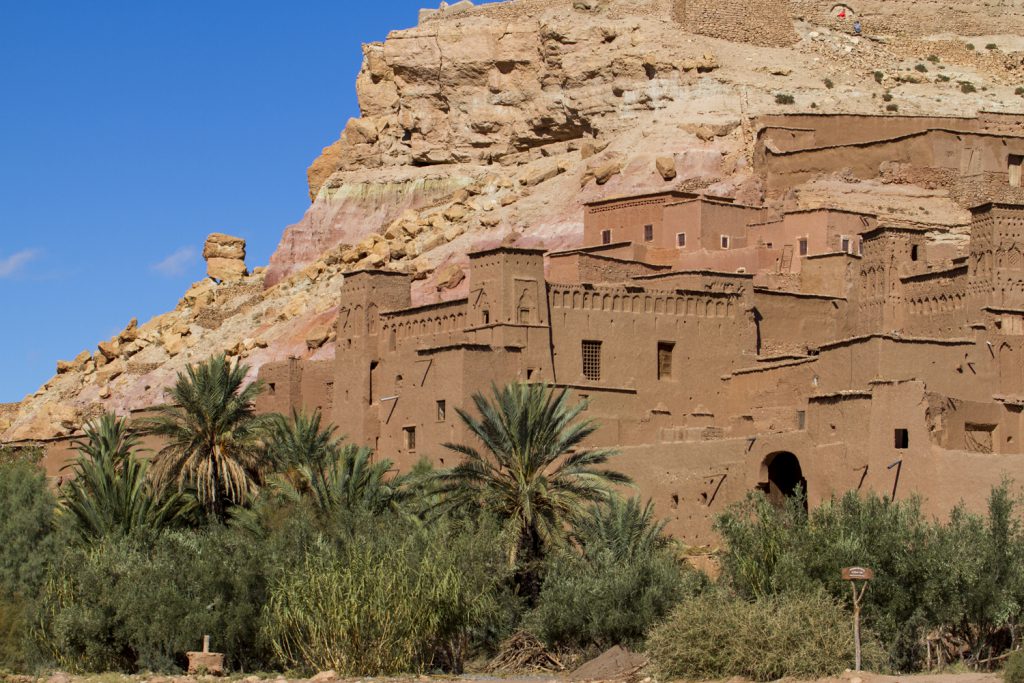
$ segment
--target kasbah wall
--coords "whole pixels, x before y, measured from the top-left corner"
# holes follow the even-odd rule
[[[513,381],[546,383],[588,403],[584,415],[601,423],[592,445],[620,448],[615,466],[635,478],[640,496],[652,498],[672,533],[692,544],[713,543],[712,520],[725,506],[758,489],[779,501],[803,486],[811,506],[850,489],[902,498],[921,494],[927,511],[941,516],[962,500],[977,510],[1004,477],[1024,482],[1024,201],[1020,196],[1024,117],[983,115],[975,119],[795,116],[762,119],[754,168],[773,191],[785,191],[808,171],[831,172],[842,165],[870,177],[897,163],[905,174],[932,175],[951,185],[976,187],[969,242],[961,248],[930,240],[928,229],[887,223],[873,215],[828,208],[783,212],[722,197],[674,191],[603,199],[585,207],[583,247],[561,252],[501,247],[469,255],[468,297],[412,307],[409,275],[387,271],[350,272],[340,295],[334,360],[278,362],[260,369],[268,390],[256,404],[259,411],[321,410],[351,439],[408,468],[425,456],[440,467],[454,462],[441,444],[470,439],[453,409],[467,405],[470,394]],[[71,452],[68,441],[47,442],[46,465],[55,476]]]

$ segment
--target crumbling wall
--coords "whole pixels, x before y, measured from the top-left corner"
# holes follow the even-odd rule
[[[768,0],[739,0],[732,2],[723,2],[719,0],[674,0],[673,17],[689,32],[731,41],[771,47],[784,47],[792,45],[798,40],[793,24],[788,0],[775,2]]]

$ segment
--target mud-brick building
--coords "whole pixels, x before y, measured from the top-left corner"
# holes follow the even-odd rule
[[[260,410],[323,409],[343,433],[407,468],[422,457],[450,466],[443,443],[468,439],[454,408],[468,406],[470,394],[511,381],[541,382],[570,390],[588,405],[587,414],[602,424],[594,444],[621,448],[617,466],[635,478],[642,495],[652,497],[674,533],[694,543],[709,540],[711,520],[724,506],[758,487],[779,498],[805,486],[811,505],[844,490],[871,490],[899,497],[921,494],[929,510],[941,515],[961,500],[980,507],[994,483],[1024,475],[1024,257],[1024,206],[991,203],[974,209],[970,251],[964,256],[935,255],[923,231],[880,224],[874,216],[827,210],[776,215],[724,199],[676,192],[603,201],[586,207],[584,247],[560,253],[501,247],[469,255],[468,297],[412,307],[409,276],[379,270],[349,274],[341,296],[334,360],[278,363],[260,370],[269,390],[259,401]]]

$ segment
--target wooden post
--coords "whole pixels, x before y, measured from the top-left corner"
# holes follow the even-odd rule
[[[860,627],[861,601],[869,581],[875,577],[872,569],[860,567],[851,567],[842,569],[842,579],[850,582],[851,586],[853,605],[853,620],[855,648],[855,671],[861,672],[862,657]],[[858,579],[863,582],[859,591],[856,583]]]

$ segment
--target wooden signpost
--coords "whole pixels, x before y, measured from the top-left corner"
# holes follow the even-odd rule
[[[874,573],[872,569],[863,567],[849,567],[841,569],[842,580],[850,581],[853,599],[855,652],[855,670],[859,672],[861,667],[860,611],[861,607],[861,600],[867,587],[868,582],[874,578]],[[857,581],[863,582],[858,592]]]

